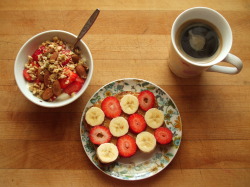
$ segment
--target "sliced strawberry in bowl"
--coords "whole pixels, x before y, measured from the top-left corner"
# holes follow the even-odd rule
[[[117,140],[117,145],[116,143],[119,153],[119,155],[123,157],[130,157],[134,155],[136,153],[137,149],[136,141],[135,140],[132,136],[128,135],[125,135],[121,137]]]
[[[104,126],[96,126],[92,128],[91,129],[89,133],[89,138],[92,143],[98,145],[105,143],[111,142],[110,141],[112,137],[112,136],[108,128]]]
[[[139,114],[135,113],[135,114],[130,115],[128,119],[129,127],[131,131],[137,134],[145,130],[147,126],[147,125],[143,116]]]
[[[78,76],[75,81],[80,83],[83,84],[84,84],[85,80],[86,79],[82,79],[82,78]]]
[[[103,101],[102,100],[101,107],[107,117],[112,118],[114,118],[120,116],[120,115],[122,111],[119,100],[116,97],[112,96],[108,96],[110,97],[106,97]]]
[[[68,94],[69,95],[73,94],[71,93],[76,93],[81,89],[83,84],[76,81],[70,84],[65,88],[64,87],[64,92]]]
[[[23,71],[23,75],[25,79],[29,82],[32,82],[32,77],[30,75],[27,71],[29,70],[25,68]]]
[[[43,46],[42,46],[34,52],[32,56],[33,60],[37,62],[38,62],[39,58],[38,56],[43,53],[43,51],[45,47]]]
[[[138,97],[139,103],[140,108],[145,111],[149,110],[149,109],[154,107],[155,103],[155,97],[153,93],[148,90],[145,90],[141,92],[140,93]]]
[[[164,127],[159,127],[159,128],[155,130],[154,135],[156,139],[157,142],[164,145],[170,143],[172,140],[173,135],[171,131],[168,128]]]
[[[63,62],[62,63],[63,66],[65,66],[70,62],[70,58],[67,59]]]
[[[78,75],[69,69],[68,68],[64,68],[64,74],[68,77],[61,79],[59,79],[60,85],[62,89],[63,87],[63,89],[67,87],[73,82],[75,81],[78,76]]]

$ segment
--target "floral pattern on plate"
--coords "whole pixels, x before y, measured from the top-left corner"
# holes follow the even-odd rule
[[[181,142],[182,132],[182,125],[180,115],[178,110],[175,104],[168,94],[162,89],[156,85],[152,83],[145,80],[129,78],[114,81],[104,86],[97,91],[91,98],[86,105],[82,115],[80,126],[80,132],[82,144],[85,151],[87,155],[94,165],[99,169],[109,176],[123,180],[139,180],[150,177],[158,173],[164,169],[172,160],[176,154],[179,148]],[[143,90],[149,90],[154,93],[158,104],[158,108],[164,112],[164,121],[166,126],[172,131],[173,135],[173,140],[170,144],[166,145],[158,145],[156,149],[152,153],[148,154],[142,153],[138,150],[136,154],[129,158],[120,158],[114,162],[110,164],[101,164],[98,159],[96,155],[96,150],[94,146],[90,141],[88,136],[88,132],[85,128],[85,121],[84,119],[85,113],[92,105],[108,96],[114,95],[124,91],[140,92]]]

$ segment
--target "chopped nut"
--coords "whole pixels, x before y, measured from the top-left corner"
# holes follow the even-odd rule
[[[52,88],[48,88],[43,92],[42,97],[43,100],[47,100],[51,98],[53,95],[53,93]]]
[[[74,52],[78,55],[80,55],[80,51],[79,48],[75,48]]]
[[[62,90],[60,84],[58,80],[55,80],[53,84],[52,88],[54,95],[59,96],[62,92]]]
[[[33,57],[32,56],[28,56],[28,58],[29,62],[33,61]]]
[[[49,80],[50,72],[47,70],[45,70],[44,73],[44,82],[45,86],[47,86],[48,88],[50,81]]]
[[[62,48],[62,46],[58,46],[57,49],[59,52]]]
[[[78,62],[80,58],[78,55],[72,55],[72,61],[76,63],[78,63]]]
[[[58,52],[54,52],[52,55],[51,57],[50,55],[50,61],[55,61],[56,60],[58,56]]]
[[[53,36],[53,41],[56,41],[54,42],[58,41],[58,37],[56,35],[54,38]]]
[[[81,65],[77,65],[75,69],[76,69],[77,74],[82,78],[87,78],[87,74],[85,68]]]

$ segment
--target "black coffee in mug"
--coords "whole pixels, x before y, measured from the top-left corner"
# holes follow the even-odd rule
[[[191,60],[194,60],[201,63],[206,63],[210,61],[215,58],[220,50],[221,46],[221,38],[219,33],[215,26],[214,26],[210,23],[203,20],[190,20],[183,24],[179,29],[176,36],[177,40],[178,48],[180,48],[186,58],[191,58]]]

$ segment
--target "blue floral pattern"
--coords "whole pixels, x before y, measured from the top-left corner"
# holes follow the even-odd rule
[[[108,175],[112,176],[112,177],[124,180],[138,180],[150,177],[158,173],[164,169],[172,160],[176,154],[179,148],[181,142],[182,132],[182,126],[179,112],[175,104],[168,94],[162,89],[156,85],[150,82],[144,80],[138,79],[129,78],[127,79],[117,80],[110,83],[104,86],[97,91],[91,98],[86,105],[82,115],[80,126],[80,131],[82,144],[85,151],[87,155],[94,165],[99,169]],[[96,154],[96,150],[94,146],[90,141],[88,137],[88,131],[86,131],[85,126],[84,116],[86,111],[94,104],[104,98],[108,96],[116,94],[125,91],[140,92],[143,90],[149,90],[155,94],[158,105],[158,108],[164,112],[165,120],[165,125],[172,131],[173,135],[173,141],[169,145],[161,146],[159,145],[153,153],[149,155],[138,153],[132,157],[125,160],[121,158],[114,162],[110,164],[105,165],[100,163],[97,158]]]

